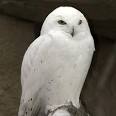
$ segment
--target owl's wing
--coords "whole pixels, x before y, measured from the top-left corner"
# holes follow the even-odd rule
[[[28,48],[24,56],[21,69],[21,82],[22,86],[25,86],[25,84],[27,80],[28,78],[29,80],[29,77],[32,77],[28,75],[34,71],[31,69],[35,69],[31,66],[34,66],[34,63],[33,63],[36,58],[39,54],[41,47],[41,45],[42,47],[44,43],[45,44],[49,43],[49,41],[50,37],[47,35],[43,35],[45,36],[39,36],[36,40],[35,39],[33,43],[32,41],[32,43]]]
[[[38,75],[39,71],[38,73],[38,65],[39,65],[38,63],[40,59],[38,59],[40,51],[41,51],[45,48],[46,45],[46,50],[51,40],[49,36],[47,35],[43,35],[45,36],[41,36],[36,39],[29,47],[26,52],[23,59],[21,70],[21,80],[22,90],[22,94],[20,102],[19,113],[18,111],[18,116],[37,116],[37,114],[42,114],[42,116],[43,116],[41,108],[42,103],[41,105],[40,101],[41,102],[39,98],[39,92],[41,88],[41,84],[42,85],[40,81],[38,80],[42,80],[39,78],[43,78]],[[35,82],[39,81],[38,82],[38,83]],[[44,48],[43,47],[44,45]]]

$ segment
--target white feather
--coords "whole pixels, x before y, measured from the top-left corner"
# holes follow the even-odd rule
[[[25,115],[28,114],[28,116],[32,116],[32,112],[34,112],[36,107],[38,111],[40,107],[44,113],[47,106],[53,106],[58,105],[65,104],[65,102],[69,100],[73,103],[73,105],[79,108],[79,99],[81,91],[90,66],[94,50],[94,42],[90,32],[88,24],[85,18],[81,12],[71,7],[59,7],[50,14],[46,19],[42,27],[41,34],[39,38],[38,38],[31,44],[26,53],[23,60],[21,74],[22,92],[21,103],[23,100],[23,102],[20,106],[19,112],[19,116]],[[64,25],[60,25],[56,22],[59,20],[64,20],[68,24]],[[69,114],[65,115],[60,112],[54,116],[69,116],[67,115]],[[72,28],[74,28],[74,35],[73,37],[71,36]],[[81,25],[78,24],[79,20],[83,20]],[[24,111],[21,110],[26,110]]]

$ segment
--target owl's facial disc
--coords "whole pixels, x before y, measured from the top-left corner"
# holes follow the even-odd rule
[[[57,23],[58,24],[60,28],[59,29],[63,30],[64,32],[69,33],[73,37],[74,37],[79,28],[82,25],[83,22],[82,19],[76,19],[77,21],[74,20],[74,21],[67,21],[67,20],[65,20],[65,18],[63,16],[60,16],[60,18],[58,20],[56,20]],[[78,22],[76,23],[77,25],[75,26],[75,23],[74,22]],[[76,29],[76,28],[78,28]],[[77,30],[77,31],[76,30]]]

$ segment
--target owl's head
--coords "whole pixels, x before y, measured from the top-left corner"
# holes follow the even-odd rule
[[[86,19],[82,13],[78,10],[72,7],[61,7],[57,8],[47,16],[44,22],[41,30],[41,34],[49,33],[49,31],[61,31],[67,34],[70,34],[72,37],[79,34],[85,32],[83,33],[87,32],[85,33],[89,32],[90,33],[89,27]]]

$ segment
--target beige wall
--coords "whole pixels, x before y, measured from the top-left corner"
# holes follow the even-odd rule
[[[0,116],[17,116],[18,106],[19,108],[20,91],[20,68],[23,55],[27,47],[34,38],[33,33],[33,27],[34,27],[32,23],[23,21],[13,18],[6,16],[0,15]]]

